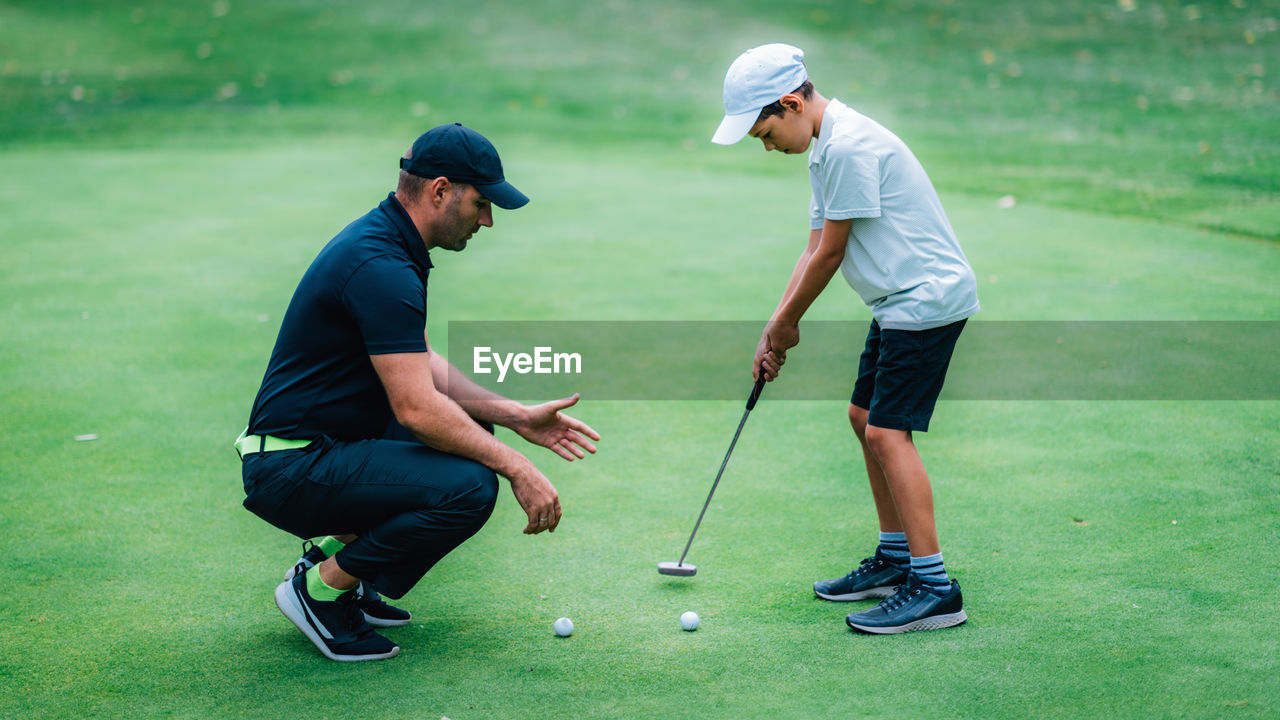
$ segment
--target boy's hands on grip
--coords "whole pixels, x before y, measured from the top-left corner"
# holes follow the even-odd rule
[[[771,320],[766,326],[753,358],[752,373],[753,380],[758,380],[760,372],[764,372],[766,381],[772,381],[777,378],[786,359],[786,351],[799,343],[798,324],[775,320]]]

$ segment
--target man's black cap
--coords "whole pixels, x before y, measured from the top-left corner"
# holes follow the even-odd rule
[[[483,135],[458,123],[437,126],[421,135],[413,144],[409,158],[401,158],[400,167],[411,174],[428,179],[444,176],[453,182],[472,184],[487,199],[499,207],[509,210],[521,207],[530,199],[505,180],[502,165],[496,149]]]

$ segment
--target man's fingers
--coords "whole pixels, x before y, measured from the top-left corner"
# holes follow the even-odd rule
[[[573,406],[580,400],[580,393],[575,393],[571,396],[555,400],[549,401],[547,405],[557,411]]]
[[[598,441],[602,438],[599,433],[585,423],[567,415],[561,415],[559,419],[571,429],[585,435],[593,440]],[[594,453],[595,451],[594,446],[589,450]]]
[[[574,444],[574,440],[567,437],[560,441],[561,445],[571,453],[578,459],[585,458],[585,453],[578,446]]]
[[[566,434],[566,440],[570,441],[590,453],[596,453],[598,448],[591,442],[577,433],[571,431]],[[600,440],[598,435],[592,439]],[[578,457],[584,457],[582,454]]]
[[[551,532],[554,532],[562,517],[562,510],[558,498],[554,501],[553,508],[553,512],[552,521],[547,529]]]

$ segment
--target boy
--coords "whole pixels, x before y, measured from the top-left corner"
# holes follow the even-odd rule
[[[800,48],[771,43],[742,53],[729,68],[724,83],[725,117],[711,140],[722,145],[734,144],[747,135],[760,140],[766,149],[793,154],[808,151],[812,193],[809,237],[774,314],[764,330],[753,361],[753,376],[775,380],[790,348],[799,344],[798,321],[839,269],[873,314],[847,414],[860,443],[879,520],[879,544],[874,554],[842,578],[814,583],[817,597],[841,602],[883,597],[878,607],[846,616],[847,625],[858,632],[884,634],[951,627],[966,621],[959,584],[947,576],[936,534],[931,486],[911,434],[926,431],[957,339],[968,317],[979,311],[975,279],[929,179],[911,151],[895,135],[836,100],[823,98],[809,80]]]

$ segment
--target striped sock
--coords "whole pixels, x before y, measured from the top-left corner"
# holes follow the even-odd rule
[[[945,569],[942,553],[921,557],[912,556],[910,560],[911,572],[919,577],[924,584],[945,592],[950,587],[950,580]]]
[[[904,532],[896,532],[890,533],[882,531],[879,534],[879,544],[877,551],[894,565],[905,568],[911,560],[906,536]]]

